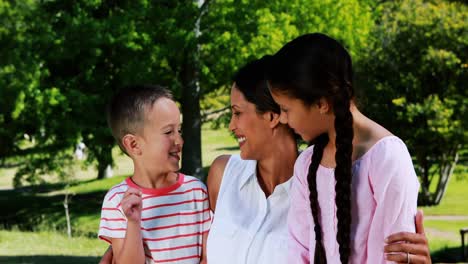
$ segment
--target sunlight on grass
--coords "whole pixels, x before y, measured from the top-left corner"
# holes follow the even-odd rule
[[[0,256],[31,255],[63,255],[86,256],[101,256],[106,249],[108,244],[96,238],[76,237],[68,238],[65,234],[61,234],[49,232],[36,232],[4,231],[0,231]],[[27,250],[24,249],[26,245]]]
[[[213,161],[217,156],[225,154],[230,154],[239,153],[238,144],[235,138],[229,132],[228,128],[221,128],[217,130],[211,129],[210,124],[204,124],[202,130],[202,162],[204,167],[210,166]]]
[[[459,230],[462,228],[468,227],[468,220],[425,220],[424,223],[425,228],[433,228],[441,231],[448,232],[452,232],[457,236],[459,236]]]
[[[424,210],[425,215],[468,215],[468,197],[467,193],[468,189],[468,177],[465,175],[453,175],[450,180],[447,189],[446,193],[441,202],[438,206],[431,206],[419,207]]]

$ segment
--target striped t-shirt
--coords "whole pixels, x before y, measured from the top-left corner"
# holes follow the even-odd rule
[[[125,238],[127,221],[120,204],[124,194],[129,187],[141,189],[143,198],[141,221],[141,228],[146,258],[146,263],[169,263],[194,264],[200,262],[202,246],[202,235],[209,230],[211,219],[207,193],[205,185],[195,177],[179,174],[179,178],[177,183],[169,187],[157,189],[147,189],[139,187],[129,178],[109,190],[104,199],[101,214],[100,225],[98,237],[110,243],[107,238]]]

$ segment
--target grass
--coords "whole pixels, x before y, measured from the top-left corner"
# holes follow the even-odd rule
[[[444,261],[445,262],[453,262],[462,261],[461,256],[461,252],[460,245],[461,247],[460,235],[459,230],[464,227],[468,227],[468,220],[450,220],[452,221],[444,220],[425,220],[424,224],[426,233],[428,238],[431,254],[434,262]],[[466,235],[464,240],[467,240]]]
[[[211,129],[209,124],[204,124],[202,128],[202,162],[204,167],[210,166],[210,165],[217,156],[224,154],[231,154],[238,153],[239,151],[238,145],[236,140],[229,132],[227,128],[223,128],[216,130]]]
[[[85,237],[77,237],[69,238],[65,235],[54,232],[36,232],[4,231],[0,231],[0,263],[97,263],[103,253],[107,247],[106,243],[97,239],[93,239]]]
[[[454,235],[459,237],[459,230],[462,228],[468,227],[468,220],[424,220],[424,225],[426,229],[430,228],[439,230],[444,232],[453,233]]]
[[[457,170],[450,180],[444,197],[439,205],[435,206],[431,206],[421,207],[424,211],[425,215],[464,215],[468,216],[468,178],[466,170]]]

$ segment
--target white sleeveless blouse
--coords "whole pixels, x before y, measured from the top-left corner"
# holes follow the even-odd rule
[[[216,204],[216,210],[207,241],[207,256],[208,264],[282,264],[287,263],[287,242],[288,238],[287,223],[287,217],[289,206],[289,191],[292,178],[276,187],[271,195],[267,199],[259,184],[256,175],[256,160],[242,160],[239,155],[232,155],[225,168]]]

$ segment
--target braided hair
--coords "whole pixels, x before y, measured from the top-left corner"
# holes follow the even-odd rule
[[[313,105],[323,98],[331,104],[335,118],[334,122],[336,134],[335,142],[336,146],[335,161],[336,161],[335,176],[336,183],[335,188],[336,196],[335,201],[337,209],[338,229],[336,238],[338,243],[341,263],[348,263],[350,254],[351,202],[353,120],[350,110],[351,100],[355,97],[352,85],[352,65],[350,55],[337,41],[323,34],[315,33],[301,36],[288,43],[279,51],[273,57],[267,77],[271,90],[300,100],[306,105]],[[322,238],[322,230],[320,220],[320,206],[318,200],[316,179],[317,175],[317,170],[322,159],[324,149],[329,140],[327,133],[313,139],[314,149],[307,176],[310,194],[310,204],[315,227],[316,246],[314,259],[316,263],[327,263]]]

